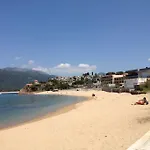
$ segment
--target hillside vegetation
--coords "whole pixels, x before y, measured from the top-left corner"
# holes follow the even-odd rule
[[[0,91],[12,91],[19,90],[25,86],[25,84],[33,82],[35,80],[43,81],[47,81],[50,78],[54,76],[51,76],[42,72],[25,69],[15,68],[6,68],[4,69],[0,69]]]
[[[146,92],[150,92],[150,80],[147,81],[147,82],[141,85],[140,86],[141,89]]]

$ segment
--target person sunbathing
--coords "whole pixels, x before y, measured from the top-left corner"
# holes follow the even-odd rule
[[[141,100],[137,101],[134,105],[146,105],[144,104],[148,105],[149,104],[146,98],[145,97]]]

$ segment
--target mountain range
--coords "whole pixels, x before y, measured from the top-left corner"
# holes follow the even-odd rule
[[[43,72],[33,70],[29,69],[19,68],[3,68],[5,69],[0,69],[0,91],[14,91],[19,90],[25,86],[25,84],[33,82],[35,80],[41,81],[45,82],[46,81],[50,78],[55,77],[54,75],[50,75]]]

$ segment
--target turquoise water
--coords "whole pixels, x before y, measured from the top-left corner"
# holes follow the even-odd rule
[[[51,112],[53,112],[59,109],[69,105],[77,103],[86,99],[83,97],[66,96],[46,95],[23,95],[7,94],[5,95],[0,95],[0,128],[5,128],[10,127],[33,120],[34,119],[36,119],[46,115]]]

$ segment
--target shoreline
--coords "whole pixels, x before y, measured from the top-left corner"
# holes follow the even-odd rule
[[[6,130],[14,128],[28,124],[44,120],[45,119],[54,117],[68,112],[74,109],[76,109],[76,107],[77,107],[81,104],[89,100],[90,100],[94,99],[91,97],[81,96],[74,96],[76,97],[84,97],[85,99],[85,100],[72,104],[67,105],[69,106],[65,106],[61,108],[59,108],[54,111],[48,113],[44,115],[28,121],[26,121],[22,123],[15,125],[13,125],[9,127],[0,128],[0,131]],[[41,95],[55,95],[58,96],[56,95],[60,96],[61,95],[55,92],[55,94],[52,93],[44,94],[43,93],[41,94],[41,92],[38,93],[33,93],[30,95],[38,95],[36,96]],[[67,95],[63,94],[62,96],[73,96],[75,95]]]
[[[125,93],[117,94],[119,93],[110,93],[99,91],[90,90],[88,91],[69,91],[51,92],[45,93],[56,95],[62,94],[63,95],[77,96],[82,96],[89,97],[94,100],[87,100],[77,103],[66,108],[64,113],[64,108],[58,111],[54,112],[55,113],[54,117],[49,116],[49,115],[41,120],[36,121],[12,128],[3,130],[0,130],[0,141],[4,141],[0,145],[0,149],[7,150],[21,150],[19,149],[26,150],[26,149],[30,150],[37,149],[35,150],[51,149],[56,150],[60,149],[71,150],[79,150],[84,149],[91,150],[89,149],[98,150],[100,149],[107,150],[111,149],[116,150],[125,150],[148,131],[150,126],[150,118],[149,120],[150,107],[149,105],[139,106],[130,105],[139,99],[143,98],[145,96],[150,100],[149,97],[150,95],[132,95]],[[96,94],[96,98],[92,98],[92,93]],[[41,93],[35,93],[38,94],[46,94],[43,92]]]

